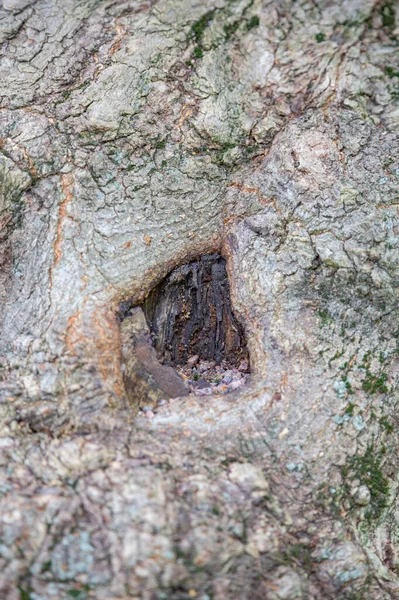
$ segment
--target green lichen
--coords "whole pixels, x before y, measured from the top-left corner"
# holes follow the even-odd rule
[[[363,355],[362,362],[359,366],[359,368],[363,368],[365,369],[369,367],[370,366],[371,358],[371,351],[369,350]]]
[[[338,351],[334,354],[332,358],[329,359],[329,363],[328,363],[331,368],[331,363],[339,358],[340,358],[344,355],[345,351],[343,349],[342,351]]]
[[[386,373],[382,372],[376,375],[371,373],[371,372],[367,367],[366,372],[366,376],[362,383],[362,389],[369,394],[384,393],[388,393],[388,388],[386,384],[388,378]]]
[[[72,598],[76,598],[79,600],[85,600],[87,597],[87,592],[90,591],[90,586],[87,585],[83,585],[81,589],[74,588],[67,591],[67,595]]]
[[[385,69],[385,71],[389,78],[398,77],[399,77],[399,71],[395,71],[391,66],[386,66]]]
[[[399,87],[397,88],[395,88],[390,91],[391,95],[394,100],[399,100]]]
[[[381,7],[380,12],[383,26],[389,29],[393,29],[395,26],[395,12],[394,3],[391,1],[386,3]]]
[[[188,39],[188,41],[194,40],[196,43],[193,53],[193,59],[198,59],[202,58],[204,54],[204,50],[202,46],[202,37],[205,31],[209,24],[212,20],[214,16],[215,10],[211,10],[206,13],[192,25]],[[188,60],[187,64],[191,66],[192,62]]]
[[[318,43],[325,41],[326,37],[324,33],[321,32],[316,34],[315,38]]]
[[[191,30],[191,36],[197,43],[200,42],[204,32],[212,20],[214,16],[214,10],[210,10],[201,17],[192,25]]]
[[[226,160],[225,159],[225,155],[227,151],[237,147],[237,144],[236,144],[232,142],[223,142],[216,151],[215,156],[216,160],[218,164],[225,164]]]
[[[318,314],[321,320],[320,326],[322,327],[330,325],[333,320],[333,317],[332,317],[327,309],[322,309],[320,310],[319,310]]]
[[[239,27],[240,23],[241,22],[237,20],[230,24],[225,24],[224,27],[225,39],[228,40],[233,36]]]
[[[386,432],[386,433],[391,434],[394,430],[394,425],[390,422],[386,416],[383,417],[382,416],[379,422],[381,426]]]
[[[382,460],[385,452],[380,451],[376,451],[372,443],[361,457],[357,455],[347,458],[346,465],[341,469],[341,473],[345,481],[359,479],[361,485],[366,485],[370,491],[371,499],[370,507],[365,516],[367,520],[378,519],[387,505],[387,498],[389,491],[389,483],[382,470]]]
[[[247,30],[249,31],[259,26],[260,21],[258,16],[252,16],[248,22],[246,26]]]
[[[300,565],[306,572],[310,572],[312,568],[312,557],[313,547],[310,545],[302,543],[297,544],[289,545],[286,550],[283,554],[284,564],[290,564],[293,562]]]
[[[52,561],[50,560],[46,562],[45,562],[42,567],[41,572],[43,573],[51,571],[52,567]]]
[[[363,21],[354,19],[347,19],[342,22],[339,24],[346,28],[353,28],[360,27],[363,23]]]
[[[155,467],[159,469],[163,472],[167,472],[173,469],[173,466],[167,461],[160,461],[162,462],[155,463]]]
[[[354,392],[350,382],[347,376],[348,375],[342,375],[340,379],[344,382],[347,393],[351,395],[355,393]]]
[[[203,51],[201,47],[200,46],[196,46],[194,49],[194,53],[193,53],[195,58],[202,58],[203,56]]]

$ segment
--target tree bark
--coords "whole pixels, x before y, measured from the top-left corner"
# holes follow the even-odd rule
[[[1,23],[0,109],[1,239],[1,404],[0,589],[7,600],[49,600],[55,598],[206,600],[398,599],[399,533],[397,494],[397,436],[399,243],[398,239],[399,117],[398,6],[393,0],[126,0],[2,0]],[[124,389],[117,306],[130,298],[137,305],[172,269],[213,251],[226,259],[233,311],[245,328],[253,375],[246,388],[226,396],[176,398],[158,409],[153,419],[135,415]]]

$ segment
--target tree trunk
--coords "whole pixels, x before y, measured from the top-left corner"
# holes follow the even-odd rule
[[[398,6],[393,0],[81,0],[4,0],[0,13],[2,49],[0,73],[1,203],[1,410],[0,588],[6,600],[95,599],[303,600],[399,598],[399,523],[397,499],[399,218],[398,214],[399,42]],[[172,269],[215,251],[226,259],[234,314],[245,329],[252,373],[248,386],[225,396],[175,398],[159,407],[153,419],[135,413],[123,385],[118,305],[127,299],[138,305]]]

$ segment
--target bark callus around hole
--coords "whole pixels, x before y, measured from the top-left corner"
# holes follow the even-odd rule
[[[140,307],[133,307],[131,301],[120,304],[121,334],[126,394],[134,404],[153,407],[167,398],[183,396],[188,394],[203,395],[214,393],[226,393],[240,387],[245,383],[249,367],[249,360],[243,330],[232,312],[228,279],[225,260],[218,254],[211,254],[177,268],[166,277],[158,286],[154,288]]]

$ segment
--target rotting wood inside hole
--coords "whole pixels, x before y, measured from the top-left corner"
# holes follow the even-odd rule
[[[197,260],[177,268],[152,290],[140,307],[133,307],[131,302],[124,302],[119,306],[121,322],[122,344],[125,366],[126,388],[130,387],[133,394],[139,389],[142,404],[155,394],[146,394],[144,382],[137,384],[137,368],[147,381],[149,369],[152,392],[156,386],[161,387],[161,393],[154,396],[174,397],[183,395],[181,383],[185,386],[185,394],[206,395],[213,393],[226,393],[240,387],[245,383],[249,370],[249,360],[244,331],[232,311],[228,278],[225,259],[216,253],[202,256]],[[180,382],[172,375],[172,367],[179,375]]]

